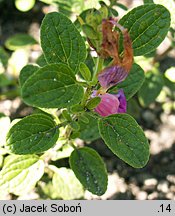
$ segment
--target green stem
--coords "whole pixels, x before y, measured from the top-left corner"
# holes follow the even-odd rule
[[[77,149],[77,147],[73,144],[74,143],[70,141],[69,144],[71,146],[75,149]]]
[[[103,67],[104,59],[103,59],[99,57],[98,56],[97,61],[96,68],[93,76],[92,83],[95,83],[96,85],[97,81],[97,74],[101,71]]]
[[[77,81],[77,83],[85,87],[87,87],[89,85],[85,82],[81,82]]]
[[[69,122],[70,121],[65,121],[61,123],[59,123],[56,127],[57,129],[61,127],[66,126]]]
[[[97,79],[97,74],[102,70],[103,66],[104,59],[98,57],[97,60],[97,62],[95,70],[92,81],[92,84],[94,85],[90,86],[88,86],[86,90],[83,98],[81,104],[83,107],[85,106],[87,101],[92,93],[92,86],[95,85],[96,84],[98,80]]]
[[[94,118],[98,120],[99,119],[103,118],[103,117],[96,113],[92,111],[88,112],[89,115]]]
[[[67,125],[66,129],[65,127],[65,137],[68,141],[69,140],[72,130],[71,126],[70,125]]]
[[[92,87],[89,86],[86,90],[83,98],[81,104],[83,107],[87,104],[86,103],[90,96],[92,92]]]

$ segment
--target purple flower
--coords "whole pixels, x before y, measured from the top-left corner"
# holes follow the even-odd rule
[[[126,112],[126,108],[127,104],[125,96],[123,90],[119,90],[118,94],[112,94],[106,93],[102,95],[98,94],[97,91],[94,91],[92,97],[97,96],[101,98],[101,103],[100,101],[99,105],[93,110],[102,116],[107,116],[118,113],[124,113]]]
[[[127,76],[128,74],[127,72],[123,67],[115,65],[116,66],[111,66],[106,68],[101,72],[98,74],[98,79],[100,83],[100,84],[104,89],[108,89],[113,86],[114,86],[119,83],[123,81]]]
[[[127,109],[127,103],[126,98],[122,89],[120,89],[117,94],[116,96],[117,96],[120,103],[119,105],[118,112],[119,113],[126,113]]]

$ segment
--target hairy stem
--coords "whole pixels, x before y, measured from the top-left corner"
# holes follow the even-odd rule
[[[92,87],[89,86],[86,90],[83,98],[81,104],[83,107],[87,104],[86,103],[90,96],[92,92]]]
[[[95,83],[96,84],[98,80],[97,77],[98,73],[102,70],[104,61],[105,60],[99,57],[97,58],[97,62],[94,74],[93,75],[92,83]]]

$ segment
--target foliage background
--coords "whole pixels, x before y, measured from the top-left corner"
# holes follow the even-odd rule
[[[175,199],[175,132],[175,117],[174,110],[175,106],[174,99],[175,92],[174,81],[175,65],[174,40],[170,34],[159,47],[156,52],[148,56],[137,58],[145,71],[152,71],[151,75],[147,72],[148,80],[146,88],[152,83],[154,90],[149,94],[145,94],[149,97],[143,100],[144,86],[136,96],[130,101],[128,111],[131,114],[135,117],[144,130],[146,135],[150,142],[151,157],[146,167],[142,169],[135,169],[129,166],[114,156],[103,143],[101,139],[92,142],[88,142],[89,146],[97,150],[103,158],[107,166],[109,178],[109,186],[107,191],[103,196],[98,197],[86,191],[84,199],[137,199],[141,200],[148,199]],[[32,108],[25,105],[20,99],[18,85],[18,78],[21,68],[29,62],[34,63],[41,54],[40,45],[28,38],[26,42],[26,38],[21,41],[31,45],[24,46],[17,44],[17,48],[9,45],[8,38],[18,33],[26,33],[39,42],[39,28],[42,20],[45,14],[52,11],[58,10],[70,16],[72,20],[75,20],[76,15],[83,9],[96,6],[97,1],[90,1],[71,0],[66,6],[64,1],[59,1],[59,4],[46,4],[46,0],[41,1],[37,1],[33,8],[25,13],[16,8],[13,0],[0,0],[0,47],[5,48],[5,53],[0,51],[0,112],[11,118],[11,120],[22,117],[32,113]],[[4,194],[0,191],[0,199],[48,199],[55,198],[53,189],[50,186],[45,176],[39,182],[34,190],[27,194],[17,197],[11,194]],[[130,9],[138,5],[144,4],[142,0],[120,0],[119,3],[123,4]],[[8,120],[0,118],[0,126],[1,140],[6,126],[8,127]],[[68,159],[62,159],[53,163],[58,167],[68,167]],[[125,8],[117,7],[120,16],[125,13]],[[76,141],[83,145],[83,140]],[[160,3],[161,1],[156,0],[155,3]],[[0,155],[0,165],[2,160]],[[73,14],[69,13],[72,9]],[[1,58],[3,53],[5,57]],[[172,23],[173,28],[175,23]],[[2,59],[6,60],[3,63]],[[156,93],[153,96],[152,92]],[[152,74],[159,74],[154,76]]]

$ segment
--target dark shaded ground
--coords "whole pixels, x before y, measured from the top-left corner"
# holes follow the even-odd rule
[[[174,157],[175,145],[173,145],[170,149],[163,151],[155,155],[151,155],[148,165],[142,169],[134,169],[128,166],[120,160],[113,156],[109,157],[105,157],[105,161],[107,165],[109,173],[111,173],[111,181],[115,181],[116,185],[114,184],[109,195],[108,199],[167,199],[174,199],[175,187],[174,185],[175,181],[175,173],[174,169],[175,165]],[[106,148],[102,153],[107,152]]]
[[[7,1],[3,1],[0,5],[0,25],[1,29],[0,34],[0,45],[3,45],[6,39],[10,36],[15,34],[16,33],[28,33],[30,25],[33,23],[38,23],[40,24],[44,16],[43,12],[41,11],[41,7],[43,4],[39,2],[35,5],[33,9],[29,11],[24,13],[17,10],[14,5],[14,1],[13,0],[9,0]]]

